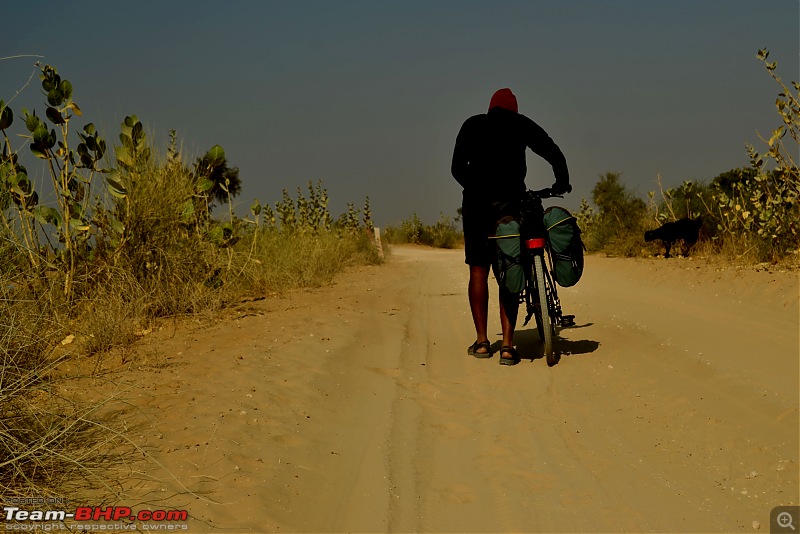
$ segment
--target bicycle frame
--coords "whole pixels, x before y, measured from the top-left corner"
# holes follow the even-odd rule
[[[551,274],[553,267],[548,243],[545,237],[535,237],[523,240],[523,262],[526,278],[525,287],[520,295],[520,303],[526,303],[526,316],[522,326],[527,325],[531,317],[538,311],[539,305],[538,293],[543,289],[546,293],[548,308],[547,312],[553,324],[562,325],[562,310],[556,287]],[[533,272],[534,256],[541,256],[544,273],[545,288],[539,288]],[[537,325],[540,326],[541,320],[537,318]]]
[[[552,275],[553,265],[546,230],[543,223],[544,210],[542,204],[542,199],[558,195],[552,195],[548,189],[539,191],[528,191],[522,203],[522,210],[525,214],[522,232],[523,236],[522,245],[523,266],[526,279],[525,287],[520,295],[520,303],[526,303],[526,315],[523,326],[527,325],[531,317],[540,311],[539,291],[545,291],[548,310],[546,310],[552,325],[560,325],[564,324],[560,301]],[[539,287],[533,272],[534,256],[542,257],[544,288]],[[541,316],[537,316],[537,327],[542,328]]]

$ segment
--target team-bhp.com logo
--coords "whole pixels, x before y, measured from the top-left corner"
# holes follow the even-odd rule
[[[5,530],[55,530],[53,526],[58,525],[58,530],[188,530],[186,523],[189,513],[185,510],[142,510],[135,512],[130,507],[77,507],[73,513],[65,510],[28,510],[15,506],[4,506]],[[46,522],[51,522],[51,528],[42,528]],[[102,524],[98,522],[117,522],[113,525]]]

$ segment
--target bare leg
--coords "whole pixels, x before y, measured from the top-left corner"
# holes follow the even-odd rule
[[[501,291],[500,294],[500,316],[503,338],[503,346],[513,347],[513,342],[514,332],[517,320],[519,303],[517,295],[510,295]]]
[[[476,332],[476,341],[480,343],[488,340],[487,333],[488,311],[488,300],[489,296],[488,285],[488,267],[470,266],[470,276],[468,290],[469,301]],[[482,347],[476,350],[483,355],[489,351]]]

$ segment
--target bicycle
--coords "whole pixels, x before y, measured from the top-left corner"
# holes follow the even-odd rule
[[[546,229],[543,222],[544,212],[542,199],[557,197],[563,199],[563,195],[553,194],[550,188],[537,191],[528,190],[522,199],[520,219],[520,233],[522,237],[522,246],[521,251],[523,270],[525,274],[525,285],[520,295],[520,303],[526,303],[526,315],[523,326],[527,325],[532,315],[535,319],[537,328],[544,347],[544,353],[548,366],[554,366],[558,361],[558,356],[554,349],[555,325],[565,327],[574,326],[574,315],[563,315],[560,302],[552,275],[553,263]]]

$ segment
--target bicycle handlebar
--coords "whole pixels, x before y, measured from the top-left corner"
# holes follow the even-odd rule
[[[555,194],[552,192],[552,188],[546,188],[539,190],[528,190],[527,193],[531,197],[540,199],[553,198],[563,198],[563,194]]]

